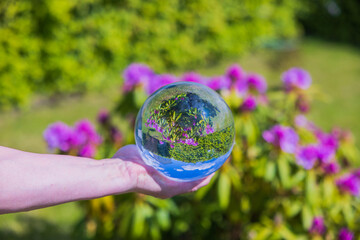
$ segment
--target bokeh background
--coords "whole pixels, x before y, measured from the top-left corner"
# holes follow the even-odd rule
[[[360,138],[360,102],[360,3],[356,0],[307,0],[303,1],[291,0],[272,1],[264,0],[227,0],[223,1],[209,0],[182,1],[98,0],[72,1],[68,0],[2,0],[0,7],[0,145],[33,152],[46,153],[47,149],[42,134],[47,125],[58,120],[71,124],[85,117],[94,121],[99,110],[112,107],[119,97],[123,69],[132,62],[146,63],[158,72],[170,72],[176,74],[195,70],[205,75],[222,74],[231,63],[238,63],[246,70],[259,73],[266,78],[270,86],[280,83],[280,74],[289,67],[298,66],[307,70],[312,76],[314,88],[318,91],[309,118],[324,129],[329,129],[335,125],[351,130],[356,138]],[[0,239],[71,239],[74,230],[85,212],[76,202],[34,211],[0,216]]]

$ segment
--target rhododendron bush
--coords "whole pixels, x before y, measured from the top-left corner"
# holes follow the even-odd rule
[[[216,174],[209,185],[195,192],[164,200],[134,193],[97,199],[81,203],[88,213],[82,222],[78,225],[78,229],[86,229],[86,237],[108,239],[118,237],[125,239],[267,239],[353,239],[360,234],[359,228],[360,218],[360,173],[358,153],[351,132],[338,128],[325,131],[308,119],[306,115],[310,110],[313,95],[311,75],[305,70],[300,68],[290,68],[280,76],[278,85],[269,87],[264,77],[256,73],[245,72],[239,65],[232,65],[221,76],[204,76],[195,72],[189,72],[179,76],[166,73],[156,73],[147,65],[135,63],[128,66],[123,72],[123,83],[119,100],[113,108],[98,114],[98,134],[88,121],[82,120],[73,127],[58,122],[51,125],[45,130],[44,135],[50,150],[73,155],[101,158],[108,158],[120,147],[126,144],[134,143],[133,132],[135,117],[146,98],[159,88],[167,84],[179,81],[189,81],[201,83],[219,92],[232,110],[235,118],[236,142],[230,158]]]

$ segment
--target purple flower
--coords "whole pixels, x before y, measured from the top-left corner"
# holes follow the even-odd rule
[[[316,234],[321,235],[325,234],[326,230],[326,228],[324,224],[324,219],[321,217],[314,217],[313,220],[312,224],[309,230],[310,233],[312,234]]]
[[[296,160],[298,164],[302,166],[306,169],[311,169],[314,165],[317,159],[317,147],[313,145],[307,145],[309,146],[300,147],[296,153]]]
[[[299,138],[297,134],[291,127],[287,127],[279,125],[274,125],[270,130],[264,131],[262,135],[265,140],[269,143],[273,144],[275,146],[279,147],[285,152],[290,153],[294,153],[296,149],[299,139]]]
[[[308,124],[308,121],[305,115],[300,114],[296,116],[294,120],[295,125],[298,127],[306,128]]]
[[[154,73],[152,69],[148,66],[144,64],[136,63],[132,63],[134,64],[131,64],[124,70],[123,75],[124,81],[123,90],[126,92],[130,91],[134,88],[133,87],[141,83],[146,84],[154,75]]]
[[[44,131],[43,136],[47,144],[50,151],[53,151],[58,148],[59,149],[64,152],[65,152],[69,151],[74,143],[74,139],[73,132],[72,128],[62,122],[56,122],[46,127],[48,128]]]
[[[213,133],[214,132],[214,128],[212,127],[208,124],[207,124],[205,128],[206,133],[209,134]]]
[[[339,189],[344,192],[347,192],[354,196],[360,196],[360,182],[359,178],[355,175],[351,174],[347,174],[338,179],[337,178],[336,184]]]
[[[310,108],[310,106],[309,102],[305,97],[301,96],[299,96],[296,102],[296,107],[301,113],[305,113],[309,112]]]
[[[346,228],[342,228],[339,233],[338,238],[338,240],[352,240],[354,236],[353,233]]]
[[[112,126],[110,130],[110,133],[111,141],[117,145],[121,145],[123,139],[123,135],[122,134],[116,127]]]
[[[241,109],[245,111],[251,111],[255,110],[257,106],[257,102],[255,98],[256,97],[250,96],[248,96],[243,102],[241,106]]]
[[[75,130],[74,128],[75,133],[78,137],[78,144],[81,145],[85,145],[89,144],[93,145],[97,145],[101,143],[101,139],[100,137],[95,130],[95,129],[91,123],[88,120],[84,119],[85,120],[81,120],[75,124]]]
[[[84,145],[80,150],[78,155],[84,157],[93,158],[95,156],[96,150],[95,146],[94,146],[90,144],[86,144],[88,145]]]
[[[319,139],[318,150],[318,156],[321,162],[326,163],[330,161],[335,156],[338,146],[337,140],[336,137],[330,134],[326,134],[321,132],[318,132],[317,135],[318,141]]]
[[[146,88],[148,94],[151,94],[160,88],[166,85],[173,83],[177,81],[177,79],[174,75],[168,74],[163,74],[161,75],[157,75],[150,79],[149,83],[148,83]]]
[[[98,114],[97,118],[98,122],[102,125],[108,125],[110,122],[110,115],[108,111],[106,110],[101,110]]]
[[[300,68],[291,68],[282,74],[281,78],[283,82],[286,91],[290,91],[294,89],[295,88],[303,89],[304,90],[310,87],[312,80],[310,74],[306,71]]]
[[[322,167],[325,173],[330,175],[331,174],[335,174],[339,172],[340,168],[339,164],[336,162],[332,162],[330,163],[324,164]]]
[[[248,86],[246,80],[244,79],[238,79],[240,80],[236,80],[233,84],[233,86],[236,91],[240,96],[244,96],[246,95],[248,90]]]
[[[194,82],[202,84],[205,84],[203,77],[199,74],[195,72],[190,72],[186,73],[182,76],[181,81]]]
[[[358,169],[354,171],[353,175],[360,179],[360,169]]]
[[[207,86],[211,88],[216,91],[219,90],[226,89],[230,89],[231,85],[231,80],[229,78],[222,76],[215,76],[217,77],[213,77],[208,81],[207,82]]]
[[[188,145],[190,145],[197,146],[198,144],[199,143],[195,142],[195,140],[191,138],[190,139],[186,139],[181,142],[184,143]]]
[[[261,75],[252,73],[252,74],[247,75],[246,79],[247,85],[249,90],[254,90],[262,94],[266,92],[267,88],[267,84],[265,78],[262,76]]]
[[[233,64],[227,69],[226,73],[226,77],[227,77],[233,82],[240,81],[238,80],[243,80],[245,76],[245,72],[244,71],[239,65],[235,64]]]

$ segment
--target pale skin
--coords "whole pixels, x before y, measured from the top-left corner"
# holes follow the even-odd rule
[[[135,145],[128,145],[117,151],[113,158],[100,160],[80,157],[50,154],[39,154],[20,151],[0,146],[0,214],[32,210],[51,206],[73,201],[93,199],[109,195],[116,195],[131,192],[135,192],[154,196],[160,198],[168,198],[180,194],[194,191],[208,184],[212,175],[200,180],[189,182],[178,182],[169,179],[160,174],[154,169],[145,165],[139,154]]]

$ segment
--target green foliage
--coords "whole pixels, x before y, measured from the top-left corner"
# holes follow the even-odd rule
[[[119,69],[134,61],[149,63],[157,70],[176,68],[193,68],[200,65],[216,62],[227,56],[236,56],[270,41],[293,38],[298,34],[295,16],[301,7],[297,0],[268,1],[264,0],[257,1],[249,0],[238,1],[234,0],[217,1],[210,0],[183,1],[179,0],[163,1],[154,0],[150,1],[128,0],[121,1],[105,0],[62,1],[52,0],[5,0],[0,2],[0,65],[0,107],[24,105],[34,91],[50,94],[85,92],[90,89],[97,89],[117,81]]]

